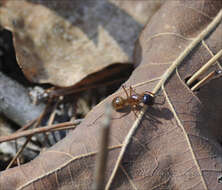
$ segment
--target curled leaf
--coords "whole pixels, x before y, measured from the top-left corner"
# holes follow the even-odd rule
[[[6,1],[0,9],[0,23],[3,27],[7,28],[13,32],[14,43],[18,62],[24,73],[29,80],[40,83],[51,83],[57,86],[65,87],[74,85],[91,74],[101,70],[110,65],[116,63],[132,63],[132,58],[135,41],[145,22],[151,15],[151,11],[147,11],[147,15],[143,14],[143,19],[138,18],[136,19],[131,15],[127,13],[127,9],[121,9],[120,5],[116,5],[112,2],[101,0],[74,1],[70,0],[66,0],[62,2],[60,0],[46,1],[27,1],[21,0],[19,1]],[[148,3],[142,1],[135,6],[130,8],[136,10],[137,15],[144,10],[143,5]],[[138,9],[138,6],[143,8]]]

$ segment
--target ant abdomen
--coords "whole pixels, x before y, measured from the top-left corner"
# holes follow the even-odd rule
[[[154,97],[152,95],[148,94],[144,94],[142,98],[142,102],[147,105],[153,105],[154,103]]]

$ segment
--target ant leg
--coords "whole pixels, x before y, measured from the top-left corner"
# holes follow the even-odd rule
[[[137,93],[136,93],[134,89],[133,90],[132,86],[130,86],[130,90],[131,96],[133,91],[135,94],[139,94]]]
[[[131,95],[133,91],[134,93],[135,94],[139,96],[141,96],[141,94],[137,93],[130,85],[130,87]]]
[[[136,111],[137,110],[133,108],[132,110],[136,118],[138,118],[138,116]]]
[[[132,96],[132,92],[135,92],[132,87],[131,85],[130,88],[130,98]]]
[[[127,96],[127,100],[129,97],[129,96],[126,89],[124,85],[122,85],[122,87]]]
[[[131,110],[132,110],[136,118],[138,118],[138,108],[135,104],[134,106],[132,106]]]

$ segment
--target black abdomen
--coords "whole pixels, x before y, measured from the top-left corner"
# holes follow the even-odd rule
[[[144,94],[143,99],[142,100],[144,104],[149,105],[153,105],[154,103],[154,97],[152,95],[148,94]]]

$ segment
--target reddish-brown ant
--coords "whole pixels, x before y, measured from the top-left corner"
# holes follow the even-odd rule
[[[125,92],[127,97],[125,98],[124,98],[120,96],[115,97],[112,101],[112,107],[117,111],[123,110],[124,108],[129,107],[133,110],[137,109],[140,105],[141,103],[147,105],[153,105],[154,103],[154,94],[148,91],[143,92],[145,93],[140,94],[136,93],[130,85],[130,90],[128,95],[126,88],[123,85],[122,87]]]

